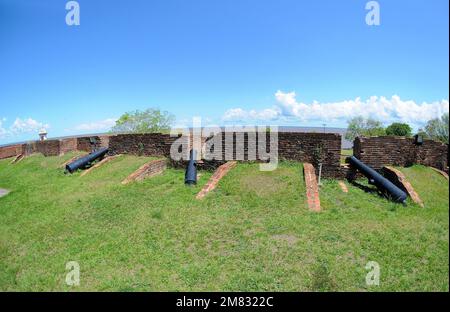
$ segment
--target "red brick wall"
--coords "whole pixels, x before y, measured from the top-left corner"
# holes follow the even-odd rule
[[[279,155],[281,159],[293,160],[301,162],[308,162],[314,165],[314,166],[317,171],[319,162],[322,162],[322,175],[326,177],[336,177],[340,175],[341,134],[325,133],[295,133],[287,132],[285,133],[279,133]]]
[[[90,137],[78,137],[77,140],[77,150],[82,151],[91,152],[91,150]],[[96,137],[94,138],[98,139],[98,137]]]
[[[64,154],[72,151],[76,151],[77,149],[77,138],[67,138],[69,139],[65,139],[61,140],[60,150],[60,154]]]
[[[16,156],[20,154],[22,150],[21,145],[19,145],[15,144],[17,145],[12,145],[1,147],[0,148],[0,159],[8,158]]]
[[[298,133],[278,132],[278,155],[279,159],[292,160],[302,162],[309,162],[315,165],[322,160],[323,165],[322,172],[325,177],[332,177],[340,175],[340,160],[341,138],[340,134],[320,133]],[[122,134],[109,137],[110,154],[131,154],[140,155],[163,156],[170,158],[170,150],[172,143],[178,138],[165,134]],[[226,134],[223,132],[218,135],[222,142],[221,160],[205,161],[198,166],[203,169],[215,169],[228,160],[249,160],[248,152],[253,148],[256,152],[256,159],[261,160],[258,150],[258,140],[254,143],[249,144],[249,134],[240,132],[228,133],[233,139],[229,145],[225,145]],[[270,134],[265,132],[266,138],[266,151],[270,153]],[[171,161],[171,164],[178,167],[184,167],[185,161],[177,162]],[[236,145],[244,146],[242,151],[236,151]],[[210,143],[212,138],[204,139],[202,143],[206,142]],[[230,156],[228,159],[224,156]]]
[[[58,140],[47,140],[45,141],[37,141],[36,144],[36,149],[38,153],[41,153],[45,156],[58,156],[60,153],[60,141]]]
[[[415,145],[413,138],[398,137],[390,136],[384,136],[382,137],[364,137],[356,138],[354,144],[354,155],[366,164],[377,170],[381,169],[384,165],[409,166],[415,164],[421,164],[434,167],[443,170],[447,170],[448,164],[448,145],[443,143],[430,140],[424,140],[423,145]]]
[[[170,157],[170,148],[172,144],[177,138],[171,138],[169,134],[153,133],[147,134],[122,134],[111,136],[109,138],[109,144],[110,154],[126,154]]]
[[[68,138],[60,140],[33,141],[23,144],[18,144],[0,147],[0,159],[16,156],[20,154],[29,155],[33,153],[41,153],[47,156],[54,156],[64,154],[68,152],[77,150],[90,152],[91,150],[90,137],[79,137],[77,138]],[[108,147],[109,143],[109,136],[94,136],[97,140],[99,147]]]
[[[77,142],[77,145],[76,150],[90,152],[92,151],[92,147],[90,142],[90,138],[94,138],[97,142],[97,147],[108,147],[109,143],[109,136],[88,136],[86,137],[80,137],[76,138]]]
[[[34,153],[40,153],[44,155],[45,156],[56,156],[60,155],[60,146],[61,142],[58,140],[48,140],[44,141],[35,141],[27,143],[22,145],[22,149],[21,153],[27,156]]]

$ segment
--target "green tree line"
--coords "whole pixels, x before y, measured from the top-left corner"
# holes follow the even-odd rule
[[[348,122],[347,132],[345,136],[346,139],[352,141],[359,136],[398,136],[411,137],[413,133],[412,127],[406,123],[395,122],[386,127],[379,121],[375,119],[359,116],[351,119]],[[443,142],[449,144],[449,114],[445,113],[439,118],[432,119],[427,122],[424,128],[419,129],[418,134],[425,138]]]

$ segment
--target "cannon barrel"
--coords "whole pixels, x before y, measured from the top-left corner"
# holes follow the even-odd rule
[[[108,148],[102,148],[98,150],[93,152],[86,156],[80,158],[67,165],[66,166],[66,171],[72,173],[77,170],[83,168],[84,168],[89,164],[100,158],[103,158],[106,154],[108,152]]]
[[[376,171],[368,166],[354,156],[353,155],[350,159],[350,164],[353,166],[369,179],[369,183],[374,185],[378,188],[384,191],[388,192],[394,201],[404,203],[407,198],[407,194],[404,192],[390,181],[384,177]]]
[[[195,185],[197,182],[197,169],[196,164],[197,166],[196,157],[196,151],[191,149],[190,154],[190,158],[188,164],[186,168],[185,177],[185,184],[188,185]]]

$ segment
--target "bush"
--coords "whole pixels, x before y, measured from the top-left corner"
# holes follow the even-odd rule
[[[386,134],[385,129],[380,121],[375,120],[370,118],[365,119],[361,116],[353,118],[348,121],[348,126],[347,131],[345,135],[345,138],[350,141],[353,141],[356,137],[361,136],[381,136]]]
[[[412,129],[408,124],[404,123],[392,123],[391,125],[386,128],[386,134],[392,136],[401,136],[410,137],[412,134]]]
[[[425,132],[427,133],[428,137],[434,140],[440,141],[448,144],[449,142],[449,115],[448,113],[441,115],[441,118],[437,118],[435,119],[429,120],[425,128]]]
[[[137,110],[132,112],[128,112],[124,114],[116,121],[116,125],[112,129],[112,133],[145,133],[166,132],[170,131],[170,127],[174,120],[175,119],[173,115],[166,111],[162,111],[158,109],[151,108],[144,111]]]

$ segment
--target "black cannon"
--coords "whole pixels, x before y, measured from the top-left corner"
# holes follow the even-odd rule
[[[66,166],[66,172],[68,172],[72,173],[77,170],[80,169],[85,168],[96,160],[98,159],[102,159],[106,154],[108,152],[108,148],[102,148],[93,152],[86,156],[80,158],[67,165]]]
[[[407,194],[387,179],[373,169],[366,165],[358,159],[356,157],[352,156],[349,161],[352,166],[358,170],[365,176],[369,179],[369,184],[375,185],[379,189],[388,193],[394,201],[402,203],[406,203],[405,202],[407,198]]]
[[[188,185],[196,185],[197,181],[197,172],[196,151],[191,149],[190,154],[190,158],[186,169],[185,176],[185,184]]]

